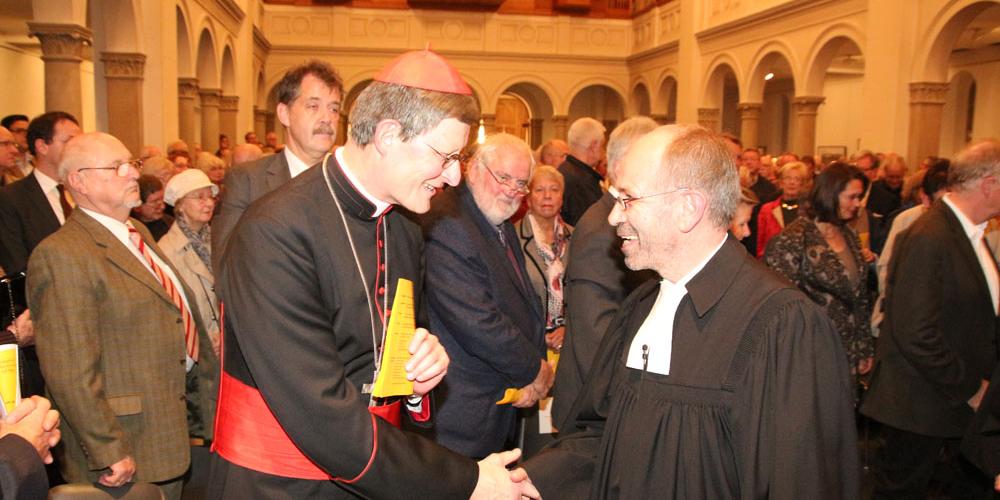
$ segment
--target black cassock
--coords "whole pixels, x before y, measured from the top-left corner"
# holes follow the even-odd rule
[[[209,496],[213,498],[469,498],[479,474],[475,463],[413,433],[403,431],[369,414],[362,386],[372,382],[373,362],[372,314],[376,322],[376,342],[382,341],[378,308],[369,308],[349,238],[320,166],[313,167],[252,205],[235,227],[229,239],[217,281],[224,312],[224,379],[234,380],[258,392],[288,438],[318,469],[341,480],[314,480],[265,473],[214,455]],[[331,154],[327,170],[344,213],[372,297],[382,309],[391,308],[399,277],[412,280],[417,294],[422,286],[422,237],[418,228],[395,209],[383,216],[385,253],[376,257],[378,218],[372,215],[375,207],[352,186]],[[240,422],[249,417],[231,412],[220,397],[217,429],[223,428],[223,421]],[[244,448],[262,442],[252,431],[236,437]],[[288,459],[268,455],[263,461],[280,465]],[[378,278],[388,272],[387,288]],[[217,451],[223,447],[216,432]],[[422,324],[418,297],[418,326]]]
[[[852,499],[858,498],[858,467],[856,435],[846,356],[832,324],[808,298],[748,256],[731,237],[691,281],[675,315],[669,376],[625,367],[628,347],[656,300],[659,282],[648,282],[630,295],[621,308],[602,343],[586,383],[571,412],[577,427],[526,464],[526,468],[544,498],[660,498],[699,499],[703,498]]]

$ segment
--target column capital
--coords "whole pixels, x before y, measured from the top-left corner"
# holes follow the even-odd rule
[[[188,98],[192,99],[198,96],[199,93],[198,78],[178,78],[178,82],[179,98]]]
[[[73,24],[44,23],[28,22],[29,35],[38,38],[41,43],[43,61],[68,61],[79,62],[83,60],[83,45],[92,45],[93,39],[93,34],[91,30],[85,27]]]
[[[705,120],[713,120],[718,121],[721,115],[721,110],[718,108],[698,108],[697,110],[699,122]]]
[[[792,99],[793,108],[797,114],[817,115],[818,107],[825,102],[825,97],[819,96],[797,96]]]
[[[201,106],[204,107],[209,106],[219,108],[222,95],[221,89],[200,88],[198,92],[201,98]]]
[[[910,96],[910,102],[913,104],[939,104],[943,105],[946,101],[949,85],[947,82],[914,82],[909,84]]]
[[[268,114],[268,110],[261,108],[255,106],[253,109],[253,113],[255,117],[259,117],[266,118]]]
[[[747,114],[759,114],[762,108],[762,102],[741,102],[743,103],[738,103],[737,108],[738,112],[742,115]]]
[[[220,111],[237,111],[239,102],[239,96],[231,95],[222,95],[220,99]]]
[[[101,59],[104,64],[104,74],[106,78],[135,79],[142,80],[144,75],[144,67],[146,59],[146,55],[139,53],[127,53],[101,52]]]

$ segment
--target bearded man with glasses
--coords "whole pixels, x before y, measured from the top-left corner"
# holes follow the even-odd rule
[[[420,220],[426,239],[427,285],[426,289],[431,328],[440,338],[451,358],[449,373],[436,395],[438,414],[434,437],[439,443],[469,457],[480,458],[503,449],[513,443],[517,408],[529,408],[547,395],[552,382],[552,370],[547,362],[544,336],[545,316],[525,268],[525,261],[514,226],[508,221],[529,191],[527,186],[534,163],[530,148],[523,140],[508,134],[495,134],[485,140],[469,163],[464,183],[433,200],[431,211]],[[498,405],[507,388],[521,388],[521,396],[511,404]]]

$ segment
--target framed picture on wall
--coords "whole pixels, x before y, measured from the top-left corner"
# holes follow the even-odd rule
[[[837,160],[846,161],[847,159],[847,146],[833,145],[835,146],[817,146],[817,155],[819,158],[820,165],[826,165],[833,161],[839,161]]]

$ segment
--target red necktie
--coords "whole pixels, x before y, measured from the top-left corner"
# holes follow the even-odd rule
[[[73,210],[72,206],[69,202],[66,196],[65,189],[63,184],[57,184],[57,190],[59,195],[61,208],[63,209],[64,220],[68,219]]]
[[[185,306],[184,302],[174,283],[162,270],[156,263],[137,230],[129,225],[129,235],[131,242],[135,245],[150,267],[159,282],[180,312],[184,323],[184,337],[187,355],[194,361],[198,361],[198,345],[193,318]]]

